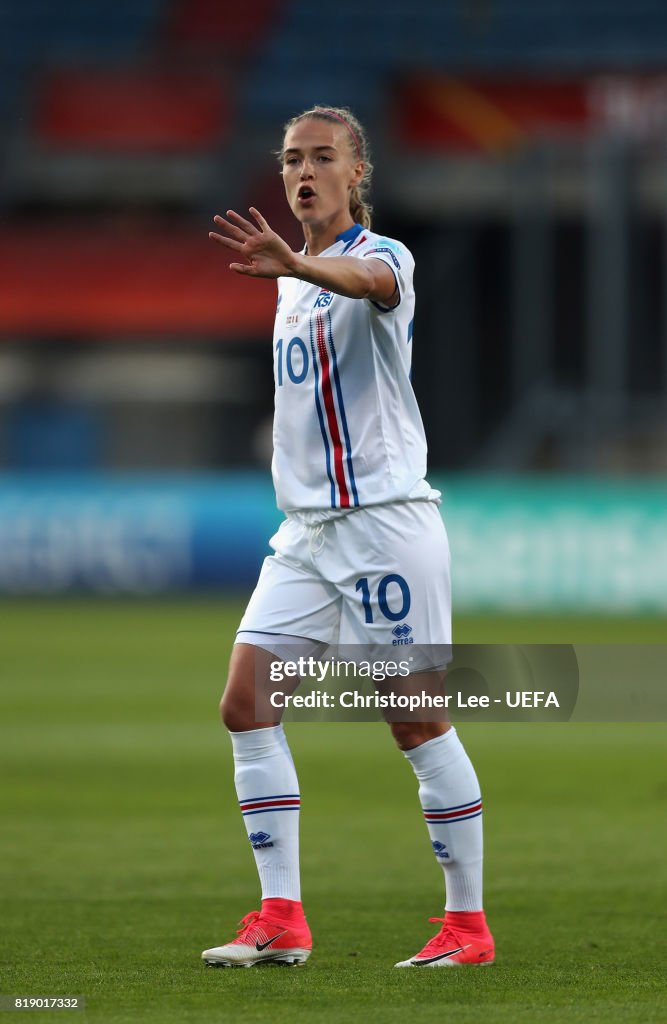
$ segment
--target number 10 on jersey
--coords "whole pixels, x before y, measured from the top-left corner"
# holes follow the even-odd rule
[[[276,341],[276,379],[278,388],[284,384],[283,374],[285,370],[291,382],[295,384],[300,384],[305,380],[309,369],[309,356],[307,348],[303,340],[295,336],[289,341],[283,353],[284,345],[282,337]]]

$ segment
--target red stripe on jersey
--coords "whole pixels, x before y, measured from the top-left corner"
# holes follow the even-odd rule
[[[333,444],[334,469],[340,495],[340,507],[345,508],[350,507],[350,499],[345,478],[343,459],[343,449],[331,385],[329,359],[325,341],[325,334],[323,316],[318,313],[316,317],[316,325],[317,347],[322,367],[322,391],[329,429]]]
[[[348,251],[346,255],[353,251],[354,248],[366,241],[366,237],[367,236],[363,235],[359,239]]]

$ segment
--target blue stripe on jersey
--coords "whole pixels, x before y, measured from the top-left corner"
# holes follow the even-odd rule
[[[331,507],[335,508],[336,491],[335,484],[331,471],[331,463],[329,443],[326,431],[320,399],[319,392],[319,380],[318,361],[313,339],[313,331],[312,314],[309,319],[310,343],[314,367],[315,397],[316,407],[322,436],[325,448],[327,473],[331,486]]]
[[[347,460],[349,479],[353,495],[355,506],[359,507],[359,499],[354,474],[352,460],[350,439],[344,406],[337,363],[336,353],[333,341],[331,312],[327,309],[327,316],[329,341],[333,362],[333,372],[341,418],[347,451]]]
[[[343,255],[348,250],[363,229],[362,225],[358,224],[354,224],[352,227],[336,236],[336,241],[342,241],[346,243],[343,251]]]

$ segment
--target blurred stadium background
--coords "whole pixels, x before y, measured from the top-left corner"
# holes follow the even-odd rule
[[[295,244],[299,243],[273,157],[285,118],[315,102],[350,105],[368,125],[374,146],[376,225],[412,246],[417,261],[414,381],[427,427],[432,477],[442,485],[454,556],[459,611],[524,609],[665,614],[667,592],[667,7],[652,0],[567,0],[546,4],[461,0],[318,4],[316,20],[306,0],[260,0],[240,7],[220,0],[4,0],[0,6],[0,113],[3,123],[0,193],[0,591],[8,595],[71,592],[150,594],[251,587],[276,515],[268,476],[272,385],[269,345],[275,285],[234,278],[205,236],[214,211],[254,203]]]

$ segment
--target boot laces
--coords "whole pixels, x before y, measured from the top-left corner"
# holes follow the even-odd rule
[[[449,946],[464,945],[461,939],[449,924],[445,929],[445,918],[433,917],[429,917],[429,923],[438,923],[443,926],[438,933],[429,940],[420,955],[437,955],[444,947]]]
[[[242,942],[244,939],[249,937],[251,930],[262,914],[260,911],[251,911],[243,917],[239,923],[241,927],[237,929],[237,934],[238,938],[234,942]]]

